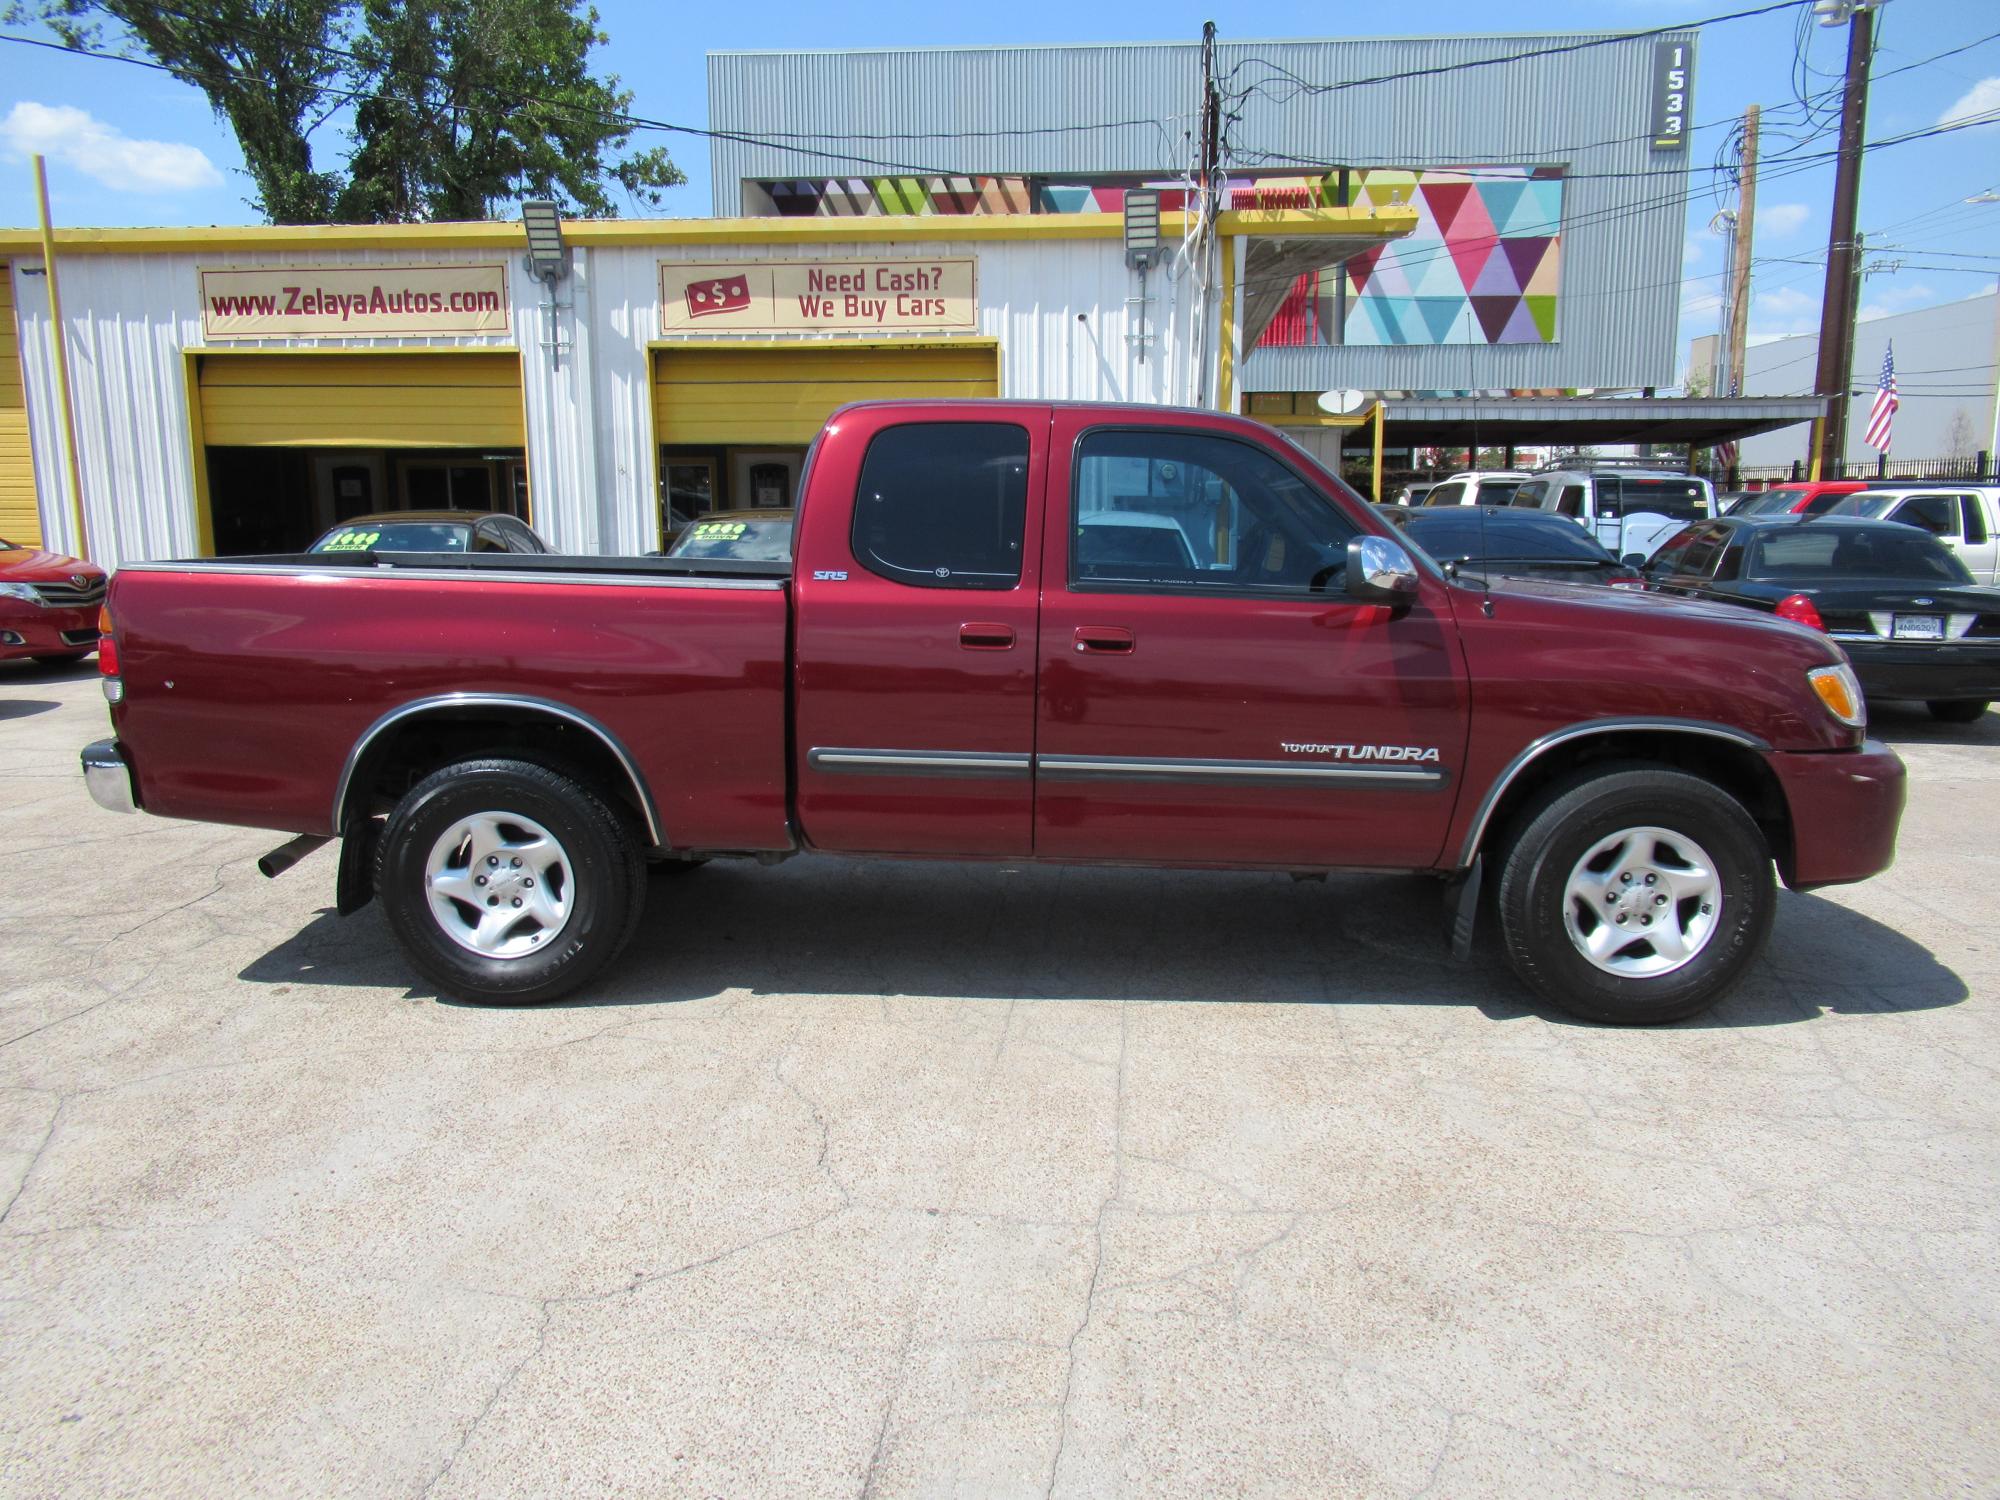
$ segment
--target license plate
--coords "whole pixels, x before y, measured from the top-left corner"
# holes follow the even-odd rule
[[[1942,640],[1944,636],[1944,622],[1942,617],[1922,615],[1895,615],[1892,621],[1892,636],[1898,639],[1915,639]]]

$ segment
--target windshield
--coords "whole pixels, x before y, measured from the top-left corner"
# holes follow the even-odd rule
[[[1748,498],[1732,508],[1730,514],[1744,516],[1774,514],[1789,514],[1801,498],[1803,491],[1794,489],[1776,488]]]
[[[679,557],[774,562],[788,562],[792,554],[793,519],[791,513],[753,519],[710,519],[696,522],[680,535],[668,553],[669,557]]]
[[[1616,560],[1582,528],[1570,522],[1520,513],[1488,514],[1482,527],[1480,511],[1458,512],[1430,512],[1411,515],[1404,530],[1435,559],[1455,561],[1485,558],[1496,560],[1547,560],[1594,564],[1613,564]]]
[[[1510,506],[1523,481],[1516,479],[1501,480],[1480,480],[1477,485],[1474,501],[1477,505]]]
[[[1663,478],[1641,478],[1617,476],[1625,514],[1650,513],[1681,520],[1705,519],[1709,513],[1704,489],[1700,481]],[[1599,479],[1600,495],[1607,486],[1605,479]]]
[[[365,551],[434,552],[463,552],[467,550],[471,533],[471,526],[454,523],[371,523],[338,527],[314,543],[308,551],[316,553]]]
[[[1872,519],[1880,519],[1904,496],[1900,493],[1890,492],[1870,492],[1864,491],[1845,496],[1831,508],[1831,514],[1854,515]]]
[[[1754,580],[1777,582],[1824,582],[1859,578],[1899,580],[1937,584],[1971,585],[1973,578],[1963,563],[1936,538],[1914,529],[1829,528],[1788,530],[1760,538],[1746,575]]]

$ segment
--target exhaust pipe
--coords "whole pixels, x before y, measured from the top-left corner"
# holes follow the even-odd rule
[[[276,878],[290,869],[299,861],[329,842],[329,836],[302,834],[260,858],[257,863],[259,871],[268,878]]]

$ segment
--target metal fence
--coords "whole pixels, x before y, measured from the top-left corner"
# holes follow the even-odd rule
[[[1996,476],[1991,457],[1985,450],[1967,458],[1897,459],[1885,455],[1871,461],[1845,463],[1821,470],[1820,479],[1865,480],[1888,479],[1921,480],[1990,480]],[[1788,465],[1745,465],[1728,470],[1726,486],[1719,470],[1710,475],[1721,489],[1804,481],[1812,476],[1809,464],[1797,459]]]

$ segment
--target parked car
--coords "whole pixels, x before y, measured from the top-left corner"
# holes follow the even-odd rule
[[[499,552],[534,555],[547,554],[551,550],[526,524],[509,515],[470,511],[425,510],[392,512],[356,517],[331,529],[312,544],[309,553],[364,552]]]
[[[107,574],[93,563],[37,548],[0,540],[0,660],[28,658],[48,665],[80,661],[96,649],[99,640],[98,613],[106,594]]]
[[[1805,481],[1774,486],[1721,513],[1737,515],[1817,515],[1831,510],[1842,498],[1868,488],[1862,481]]]
[[[1136,569],[1151,577],[1191,578],[1199,565],[1184,527],[1176,517],[1143,511],[1103,510],[1080,517],[1073,557],[1080,576],[1114,573],[1128,577]]]
[[[1638,563],[1651,555],[1663,541],[1689,522],[1713,516],[1712,489],[1707,480],[1691,475],[1626,467],[1578,465],[1539,473],[1519,487],[1512,504],[1569,517],[1621,560]]]
[[[1520,485],[1530,477],[1526,472],[1511,470],[1490,470],[1456,474],[1430,487],[1420,503],[1424,506],[1486,505],[1503,506],[1511,504]]]
[[[1992,584],[2000,580],[2000,485],[1967,483],[1901,488],[1869,488],[1841,498],[1829,513],[1878,519],[1916,527],[1936,537],[1958,555],[1978,583]]]
[[[687,525],[664,555],[677,558],[729,559],[787,563],[791,558],[795,510],[765,508],[713,512]]]
[[[1974,722],[2000,694],[2000,589],[1978,586],[1962,561],[1937,539],[1909,526],[1840,515],[1807,516],[1730,516],[1684,529],[1661,548],[1645,568],[1649,587],[1664,593],[1746,606],[1824,631],[1845,649],[1867,697],[1924,700],[1933,716],[1945,722]]]
[[[1421,510],[1395,517],[1404,533],[1456,576],[1536,578],[1643,590],[1645,581],[1641,572],[1613,556],[1588,534],[1566,519],[1523,510]]]
[[[1774,870],[1796,889],[1859,880],[1889,865],[1903,796],[1902,762],[1865,736],[1859,686],[1836,644],[1793,623],[1636,593],[1448,576],[1355,493],[1262,424],[1230,414],[1135,406],[929,400],[844,406],[818,437],[798,508],[793,562],[471,555],[451,571],[403,563],[393,554],[129,564],[113,581],[103,668],[115,736],[84,751],[84,777],[102,805],[298,834],[264,859],[272,874],[338,835],[337,910],[351,913],[377,896],[411,966],[443,992],[483,1002],[543,1002],[589,981],[624,948],[644,913],[643,864],[735,856],[771,862],[799,852],[1314,871],[1356,867],[1444,876],[1455,951],[1469,953],[1482,889],[1494,890],[1503,948],[1523,981],[1554,1004],[1603,1021],[1654,1022],[1693,1014],[1742,977],[1777,916]],[[1178,573],[1091,552],[1099,536],[1165,529],[1073,522],[1078,497],[1209,495],[1219,542],[1210,565]]]

